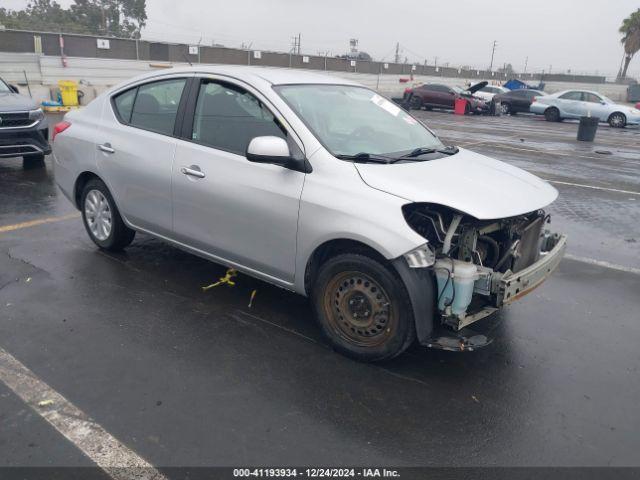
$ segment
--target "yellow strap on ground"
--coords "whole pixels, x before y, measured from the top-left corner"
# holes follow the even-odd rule
[[[216,287],[220,285],[226,284],[230,286],[234,286],[235,284],[233,278],[237,277],[237,271],[231,267],[227,271],[224,277],[222,277],[216,282],[208,286],[202,287],[202,291],[205,292],[212,288]]]

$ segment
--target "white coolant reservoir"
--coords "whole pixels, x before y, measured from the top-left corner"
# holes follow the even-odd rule
[[[457,316],[464,315],[471,301],[475,282],[479,276],[477,266],[472,263],[448,258],[444,258],[436,261],[434,266],[438,287],[438,309],[444,313],[447,306],[451,306],[451,313]]]

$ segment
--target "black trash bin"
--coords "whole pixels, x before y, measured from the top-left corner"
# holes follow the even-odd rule
[[[597,117],[588,117],[584,116],[580,118],[580,122],[578,130],[577,139],[579,141],[585,141],[590,142],[594,141],[599,121]]]

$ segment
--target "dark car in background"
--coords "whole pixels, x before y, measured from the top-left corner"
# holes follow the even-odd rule
[[[494,102],[500,102],[502,114],[513,114],[530,111],[530,107],[535,97],[547,95],[545,93],[539,90],[529,89],[519,89],[495,95],[493,99]]]
[[[405,92],[405,100],[412,109],[420,109],[425,108],[429,110],[433,108],[453,110],[457,99],[463,99],[467,100],[467,113],[488,113],[491,105],[484,100],[472,94],[487,85],[487,82],[481,82],[465,90],[459,87],[453,87],[442,84],[426,84],[410,89]]]
[[[8,84],[0,78],[0,158],[7,157],[22,157],[25,168],[41,164],[45,156],[51,152],[51,148],[48,142],[49,129],[47,120],[41,108],[30,98],[19,94],[18,88]]]

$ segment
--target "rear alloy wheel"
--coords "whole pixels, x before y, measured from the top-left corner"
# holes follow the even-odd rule
[[[392,358],[402,353],[415,340],[415,329],[411,303],[402,282],[390,268],[367,256],[356,254],[343,254],[330,259],[320,267],[312,295],[315,311],[323,332],[336,350],[352,358],[363,361],[379,361]]]
[[[421,98],[417,96],[412,96],[410,100],[410,108],[416,110],[421,110],[423,106],[423,102]]]
[[[105,184],[97,179],[88,181],[84,188],[81,199],[81,209],[83,221],[85,228],[91,239],[100,248],[113,251],[121,250],[132,242],[136,232],[125,225]]]
[[[544,115],[546,120],[550,122],[557,122],[561,120],[560,115],[560,113],[558,109],[554,107],[552,107],[545,110]]]
[[[619,112],[614,112],[616,113],[611,114],[608,120],[609,125],[614,128],[624,128],[626,125],[626,116],[623,114]]]
[[[511,107],[509,103],[501,103],[501,113],[505,115],[508,115],[512,113],[511,111]]]

